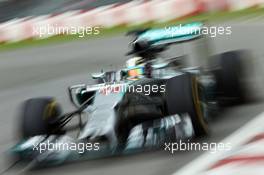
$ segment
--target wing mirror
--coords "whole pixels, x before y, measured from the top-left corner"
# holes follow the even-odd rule
[[[80,91],[81,89],[85,89],[86,87],[86,85],[84,84],[78,84],[80,85],[75,85],[68,88],[68,92],[69,94],[70,100],[77,108],[80,107],[81,104],[77,97],[77,95]]]

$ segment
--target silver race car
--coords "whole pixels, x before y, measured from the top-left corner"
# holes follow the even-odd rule
[[[44,166],[64,163],[69,161],[91,159],[108,156],[128,154],[146,150],[163,148],[165,143],[181,141],[186,141],[194,137],[200,137],[209,134],[208,121],[222,105],[245,101],[244,90],[241,82],[242,70],[241,52],[237,51],[227,52],[208,59],[208,65],[195,67],[185,66],[183,56],[171,58],[161,58],[160,54],[172,45],[189,42],[200,39],[204,42],[206,37],[201,34],[202,23],[197,22],[180,26],[173,26],[173,33],[165,29],[149,29],[130,32],[133,37],[131,44],[132,50],[128,53],[135,56],[128,60],[123,68],[118,70],[92,74],[92,78],[96,80],[96,85],[74,85],[69,88],[69,97],[77,110],[62,115],[60,106],[53,97],[42,97],[26,100],[23,104],[23,109],[21,113],[21,126],[20,131],[21,139],[11,150],[13,155],[24,161],[34,162],[34,166]],[[79,122],[76,126],[68,128],[67,124],[75,117],[79,117]],[[67,132],[74,129],[79,131],[76,138],[71,137]],[[196,54],[204,53],[205,49]],[[183,32],[175,32],[176,29]]]

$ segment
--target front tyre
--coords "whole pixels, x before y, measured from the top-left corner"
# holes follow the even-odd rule
[[[204,106],[201,100],[201,96],[203,95],[201,91],[202,88],[199,88],[200,85],[197,80],[195,75],[189,74],[191,73],[187,73],[175,77],[168,80],[166,84],[166,96],[165,96],[168,114],[170,115],[179,114],[188,114],[191,118],[194,130],[196,136],[203,136],[208,134],[209,132],[208,121],[207,121],[205,116],[204,115],[204,110],[205,112]]]
[[[49,121],[56,119],[61,113],[61,109],[59,105],[53,98],[47,97],[43,97],[41,98],[36,98],[30,99],[24,102],[22,106],[21,116],[21,134],[23,138],[33,137],[34,136],[39,135],[43,135],[56,134],[57,130],[56,126],[50,124]]]

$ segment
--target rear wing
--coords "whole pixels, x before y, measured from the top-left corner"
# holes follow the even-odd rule
[[[137,35],[135,40],[133,41],[136,42],[141,40],[145,40],[148,41],[151,45],[155,46],[156,45],[161,45],[174,44],[191,40],[198,38],[202,35],[201,32],[203,25],[203,23],[199,22],[188,23],[190,24],[173,26],[156,29],[153,29],[143,30],[139,32],[136,32]]]

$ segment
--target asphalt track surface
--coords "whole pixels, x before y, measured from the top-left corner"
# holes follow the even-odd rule
[[[29,48],[13,51],[0,53],[0,158],[0,170],[2,171],[7,168],[6,157],[6,152],[16,141],[16,123],[19,104],[25,99],[38,96],[55,96],[67,111],[73,108],[69,103],[66,89],[69,85],[81,83],[91,83],[90,73],[100,71],[102,67],[104,70],[117,68],[121,66],[128,57],[123,57],[127,50],[128,38],[121,36],[117,36],[109,38],[74,42],[48,46],[37,48]],[[122,174],[131,175],[139,174],[150,175],[169,175],[176,171],[203,153],[198,151],[180,152],[173,154],[173,155],[162,150],[160,151],[151,152],[134,155],[80,162],[44,169],[32,171],[21,171],[18,167],[6,174],[50,174],[103,175],[101,174],[114,175]],[[263,70],[264,66],[264,24],[257,19],[248,21],[243,20],[236,22],[224,23],[232,26],[232,36],[219,36],[213,39],[213,43],[214,53],[237,49],[248,49],[252,51],[254,58],[254,73],[251,73],[251,85],[256,97],[263,97],[264,92],[262,89],[264,86]],[[260,102],[256,103],[252,103],[223,110],[220,115],[211,122],[212,135],[199,141],[208,142],[218,142],[229,135],[237,129],[245,124],[263,111],[264,103]]]

